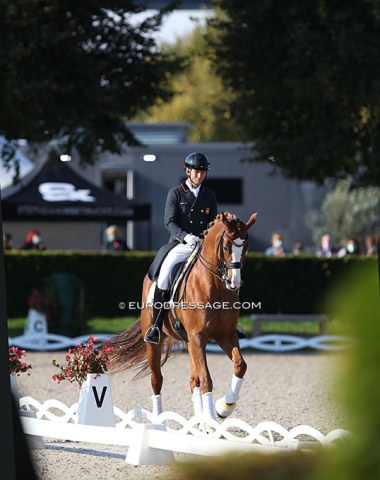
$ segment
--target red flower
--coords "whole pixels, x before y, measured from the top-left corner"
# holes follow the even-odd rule
[[[10,373],[14,375],[20,376],[20,374],[27,371],[32,368],[32,365],[22,361],[22,357],[26,356],[25,350],[21,350],[17,347],[13,346],[14,347],[9,347],[9,357]],[[30,375],[30,371],[26,374]]]
[[[86,344],[81,343],[75,348],[70,348],[65,358],[67,362],[67,366],[62,366],[55,360],[51,361],[53,365],[60,369],[60,372],[52,376],[53,380],[59,383],[64,380],[70,381],[71,383],[76,382],[81,386],[86,379],[87,375],[91,373],[96,374],[106,373],[109,362],[108,354],[112,349],[107,342],[103,348],[97,348],[95,345],[98,339],[96,337],[90,336]]]

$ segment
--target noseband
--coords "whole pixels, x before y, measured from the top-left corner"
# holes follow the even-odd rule
[[[248,240],[248,235],[242,244],[238,244],[224,229],[220,238],[218,247],[219,255],[218,254],[219,264],[214,266],[214,264],[205,259],[201,252],[199,254],[199,259],[202,264],[206,269],[220,280],[224,282],[228,282],[228,269],[242,269],[242,262],[236,262],[226,263],[224,258],[223,245],[223,240],[225,235],[236,247],[242,247],[246,244]],[[217,274],[209,268],[210,266],[217,270]]]

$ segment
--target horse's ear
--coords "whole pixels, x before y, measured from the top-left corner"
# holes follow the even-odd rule
[[[255,223],[257,215],[257,212],[256,212],[252,214],[249,219],[247,223],[246,224],[247,230]]]
[[[221,212],[221,219],[224,225],[228,226],[229,222],[224,212]]]

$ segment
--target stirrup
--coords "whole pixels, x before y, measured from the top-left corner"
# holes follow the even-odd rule
[[[157,326],[153,325],[149,327],[145,334],[144,339],[145,342],[157,345],[160,343],[160,337],[161,335],[160,330]]]
[[[247,336],[242,325],[239,322],[238,326],[239,324],[242,330],[239,330],[237,327],[237,333],[238,339],[246,339],[247,337]]]

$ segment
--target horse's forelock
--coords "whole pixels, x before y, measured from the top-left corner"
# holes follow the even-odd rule
[[[244,230],[245,225],[236,215],[229,212],[223,212],[216,215],[215,219],[208,224],[208,228],[203,232],[204,237],[215,227],[221,224],[223,220],[223,216],[228,222],[226,226],[228,233],[232,235],[237,234],[236,239],[243,231],[245,234],[245,228]]]
[[[231,238],[238,238],[242,233],[245,237],[247,231],[245,223],[240,220],[236,215],[228,214],[231,218],[228,222],[227,229],[228,233],[233,237]]]
[[[217,214],[215,218],[210,224],[210,226],[212,226],[216,223],[218,223],[223,220],[223,216],[229,222],[230,222],[237,219],[236,215],[229,212],[222,212],[218,214]]]

